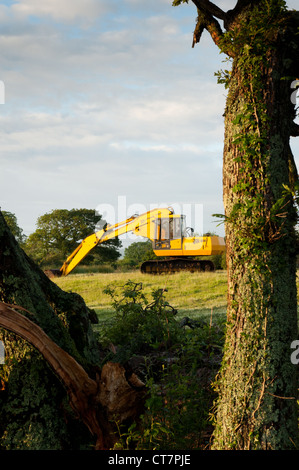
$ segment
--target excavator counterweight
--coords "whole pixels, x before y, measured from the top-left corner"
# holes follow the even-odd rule
[[[92,234],[83,240],[70,255],[59,270],[48,270],[44,272],[50,277],[57,276],[66,276],[77,266],[90,251],[98,245],[106,241],[117,237],[126,233],[131,232],[138,236],[151,240],[154,252],[158,259],[144,262],[141,266],[141,272],[151,274],[171,273],[186,270],[193,272],[198,271],[213,271],[215,268],[212,261],[204,259],[198,259],[198,257],[205,257],[216,254],[222,254],[225,250],[225,242],[222,237],[214,236],[206,236],[202,237],[194,236],[193,229],[186,228],[186,219],[184,215],[176,215],[171,208],[161,208],[152,210],[140,215],[135,215],[122,222],[112,225],[106,225],[103,229]]]

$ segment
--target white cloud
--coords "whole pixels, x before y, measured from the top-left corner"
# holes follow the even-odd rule
[[[5,82],[6,104],[0,106],[0,130],[1,144],[0,167],[0,206],[15,213],[26,233],[33,231],[38,216],[57,207],[81,207],[96,208],[99,203],[116,203],[118,195],[126,195],[129,203],[151,204],[156,202],[191,201],[204,203],[207,230],[216,228],[209,226],[212,212],[222,212],[222,163],[224,91],[217,83],[213,73],[222,67],[222,59],[208,34],[204,34],[200,45],[192,50],[191,45],[196,13],[196,8],[188,4],[178,8],[171,7],[171,0],[156,0],[152,3],[141,0],[43,0],[19,0],[10,6],[0,5],[0,79]],[[225,9],[234,7],[233,1],[218,2]]]
[[[82,23],[91,23],[101,14],[107,13],[108,9],[108,2],[101,0],[102,1],[94,0],[48,0],[44,1],[36,0],[22,0],[12,5],[12,12],[21,17],[27,17],[31,16],[40,18],[49,17],[57,21],[72,23],[77,22]]]

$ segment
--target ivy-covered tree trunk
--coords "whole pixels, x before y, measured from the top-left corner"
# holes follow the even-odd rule
[[[296,368],[290,361],[291,342],[297,338],[296,251],[294,228],[296,217],[290,190],[293,186],[296,174],[289,144],[294,112],[290,97],[290,82],[284,78],[290,75],[289,37],[285,33],[284,15],[280,15],[275,8],[272,13],[261,7],[244,13],[238,19],[238,31],[234,31],[234,46],[236,53],[230,78],[225,117],[225,128],[223,186],[226,226],[228,282],[228,319],[225,352],[221,373],[218,384],[219,393],[216,428],[214,435],[214,447],[228,449],[283,449],[294,448],[298,441]]]
[[[294,188],[298,178],[289,143],[290,135],[298,136],[298,128],[293,121],[295,117],[294,105],[291,101],[291,83],[298,77],[299,23],[297,12],[288,12],[283,0],[239,0],[234,9],[226,13],[210,1],[192,0],[198,10],[197,25],[194,34],[194,43],[198,42],[204,29],[208,30],[215,42],[232,60],[232,69],[219,77],[229,89],[225,113],[225,130],[223,176],[228,283],[227,329],[223,363],[215,385],[218,394],[212,449],[293,449],[298,445],[297,394],[296,366],[291,363],[291,342],[298,337],[296,287],[296,245],[294,229],[296,214],[293,201]],[[227,32],[223,32],[216,18],[223,20]]]

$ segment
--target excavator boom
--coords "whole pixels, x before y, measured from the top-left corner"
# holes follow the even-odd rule
[[[68,275],[87,255],[97,245],[114,238],[129,232],[134,232],[137,236],[141,236],[153,240],[155,225],[155,220],[162,217],[168,217],[173,213],[168,209],[156,209],[137,216],[133,216],[121,222],[114,225],[108,225],[102,230],[98,231],[84,239],[66,260],[60,269],[61,275],[64,276]]]
[[[65,276],[69,274],[87,255],[94,247],[98,245],[99,240],[94,232],[93,234],[84,239],[78,246],[74,251],[66,260],[60,269],[61,275]]]

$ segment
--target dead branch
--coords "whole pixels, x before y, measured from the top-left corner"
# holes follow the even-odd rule
[[[220,19],[225,20],[226,18],[226,13],[220,8],[210,1],[208,0],[192,0],[196,7],[202,11],[207,13]]]
[[[219,23],[216,18],[226,19],[225,13],[220,9],[210,2],[203,2],[199,0],[192,0],[197,7],[197,13],[198,13],[196,26],[193,35],[193,39],[192,46],[193,48],[197,42],[198,44],[205,28],[208,31],[216,45],[221,48],[220,41],[224,33]],[[232,52],[227,50],[228,51],[223,51],[229,55],[229,56],[233,57]],[[214,11],[215,17],[213,14]]]
[[[194,33],[192,47],[199,42],[203,31],[205,29],[209,32],[215,44],[219,47],[220,39],[224,33],[217,19],[222,20],[225,29],[229,31],[235,19],[243,10],[245,8],[251,4],[257,4],[262,0],[238,0],[237,4],[232,10],[224,11],[212,2],[208,0],[191,0],[197,8],[198,13],[197,24]],[[231,57],[234,57],[234,53],[230,50],[226,50],[225,53]]]
[[[217,20],[212,16],[202,10],[198,9],[198,14],[196,27],[194,31],[192,47],[200,41],[203,30],[206,29],[210,34],[213,40],[218,47],[219,41],[223,34],[223,32]]]

